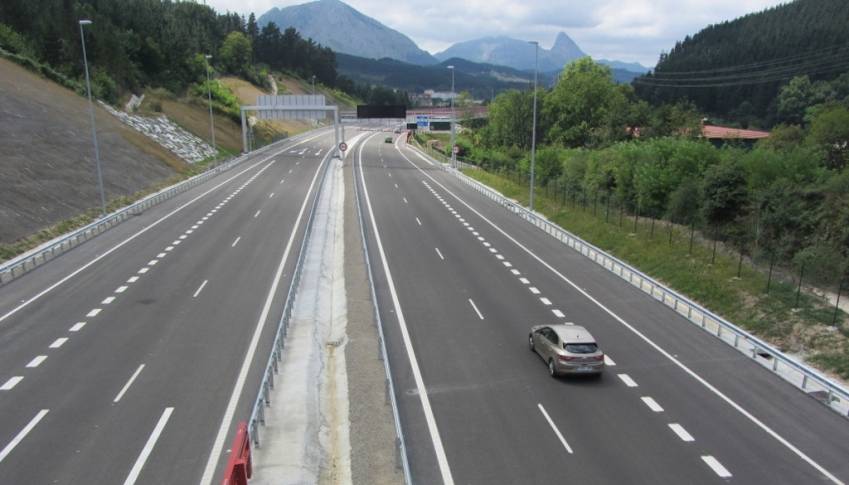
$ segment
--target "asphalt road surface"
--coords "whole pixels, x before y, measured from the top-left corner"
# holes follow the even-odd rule
[[[487,199],[397,141],[389,145],[380,134],[359,146],[355,177],[367,227],[368,243],[412,471],[416,483],[512,484],[519,483],[734,483],[757,484],[841,483],[849,481],[849,425],[847,421],[607,271]],[[530,325],[567,321],[588,327],[610,359],[603,379],[550,378],[541,359],[528,349],[527,338]]]
[[[115,228],[0,289],[0,484],[162,483],[179,484],[218,482],[237,420],[248,417],[280,315],[320,171],[333,144],[333,131],[321,130],[278,144],[216,177]]]

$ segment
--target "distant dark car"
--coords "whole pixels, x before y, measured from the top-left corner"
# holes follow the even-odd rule
[[[393,138],[391,137],[386,137],[384,141],[386,142],[384,143],[393,143]]]

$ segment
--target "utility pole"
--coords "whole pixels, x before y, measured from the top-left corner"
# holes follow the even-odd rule
[[[106,216],[106,205],[99,153],[99,148],[96,134],[95,113],[92,97],[92,93],[85,44],[84,31],[83,27],[92,23],[92,20],[79,20],[80,32],[85,70],[87,90],[90,112],[90,117],[92,129],[93,145],[94,145],[96,164],[96,172],[101,204],[101,215]]]
[[[212,107],[211,96],[210,62],[209,62],[212,57],[211,55],[205,55],[206,63],[207,84],[208,88],[208,100],[211,132],[211,136],[212,146],[217,154],[217,149],[216,145],[215,136],[214,120]]]
[[[312,94],[315,95],[315,84],[316,76],[314,75],[313,74],[311,79],[312,81]]]
[[[450,142],[452,168],[456,166],[456,155],[454,151],[455,143],[455,123],[454,100],[455,83],[454,70],[454,65],[450,65],[446,67],[451,71],[452,80],[451,89],[451,97],[450,101],[451,111],[451,133]]]
[[[534,209],[534,196],[535,174],[535,150],[536,134],[537,100],[538,54],[538,41],[531,41],[535,48],[535,67],[534,76],[533,99],[533,109],[531,159],[530,184],[529,206],[532,212]]]

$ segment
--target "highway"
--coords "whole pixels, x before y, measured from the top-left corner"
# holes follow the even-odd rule
[[[322,130],[275,145],[206,182],[159,205],[20,278],[0,288],[0,464],[0,484],[218,483],[236,421],[248,416],[280,315],[311,202],[334,141],[332,131]]]
[[[484,197],[397,140],[391,145],[379,134],[358,146],[355,174],[377,294],[412,471],[416,483],[737,483],[756,484],[849,483],[849,422],[610,273]],[[609,357],[603,379],[551,379],[541,359],[527,349],[527,336],[530,325],[569,321],[589,328]]]

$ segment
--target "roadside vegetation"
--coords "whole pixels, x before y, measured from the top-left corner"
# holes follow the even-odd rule
[[[584,59],[567,66],[554,88],[539,91],[539,114],[535,171],[538,210],[577,235],[609,251],[787,351],[798,354],[845,378],[849,378],[849,321],[834,303],[849,291],[849,74],[827,82],[832,95],[802,107],[801,124],[776,126],[771,137],[752,146],[731,141],[718,147],[700,138],[701,115],[690,104],[651,105],[635,96],[632,87],[613,84],[609,69]],[[532,92],[511,91],[498,96],[491,105],[487,122],[466,122],[458,140],[462,160],[485,169],[467,173],[526,204],[529,181]],[[421,135],[419,141],[448,153],[448,138]],[[801,81],[793,80],[778,95],[787,99]],[[827,296],[814,296],[814,289]]]

